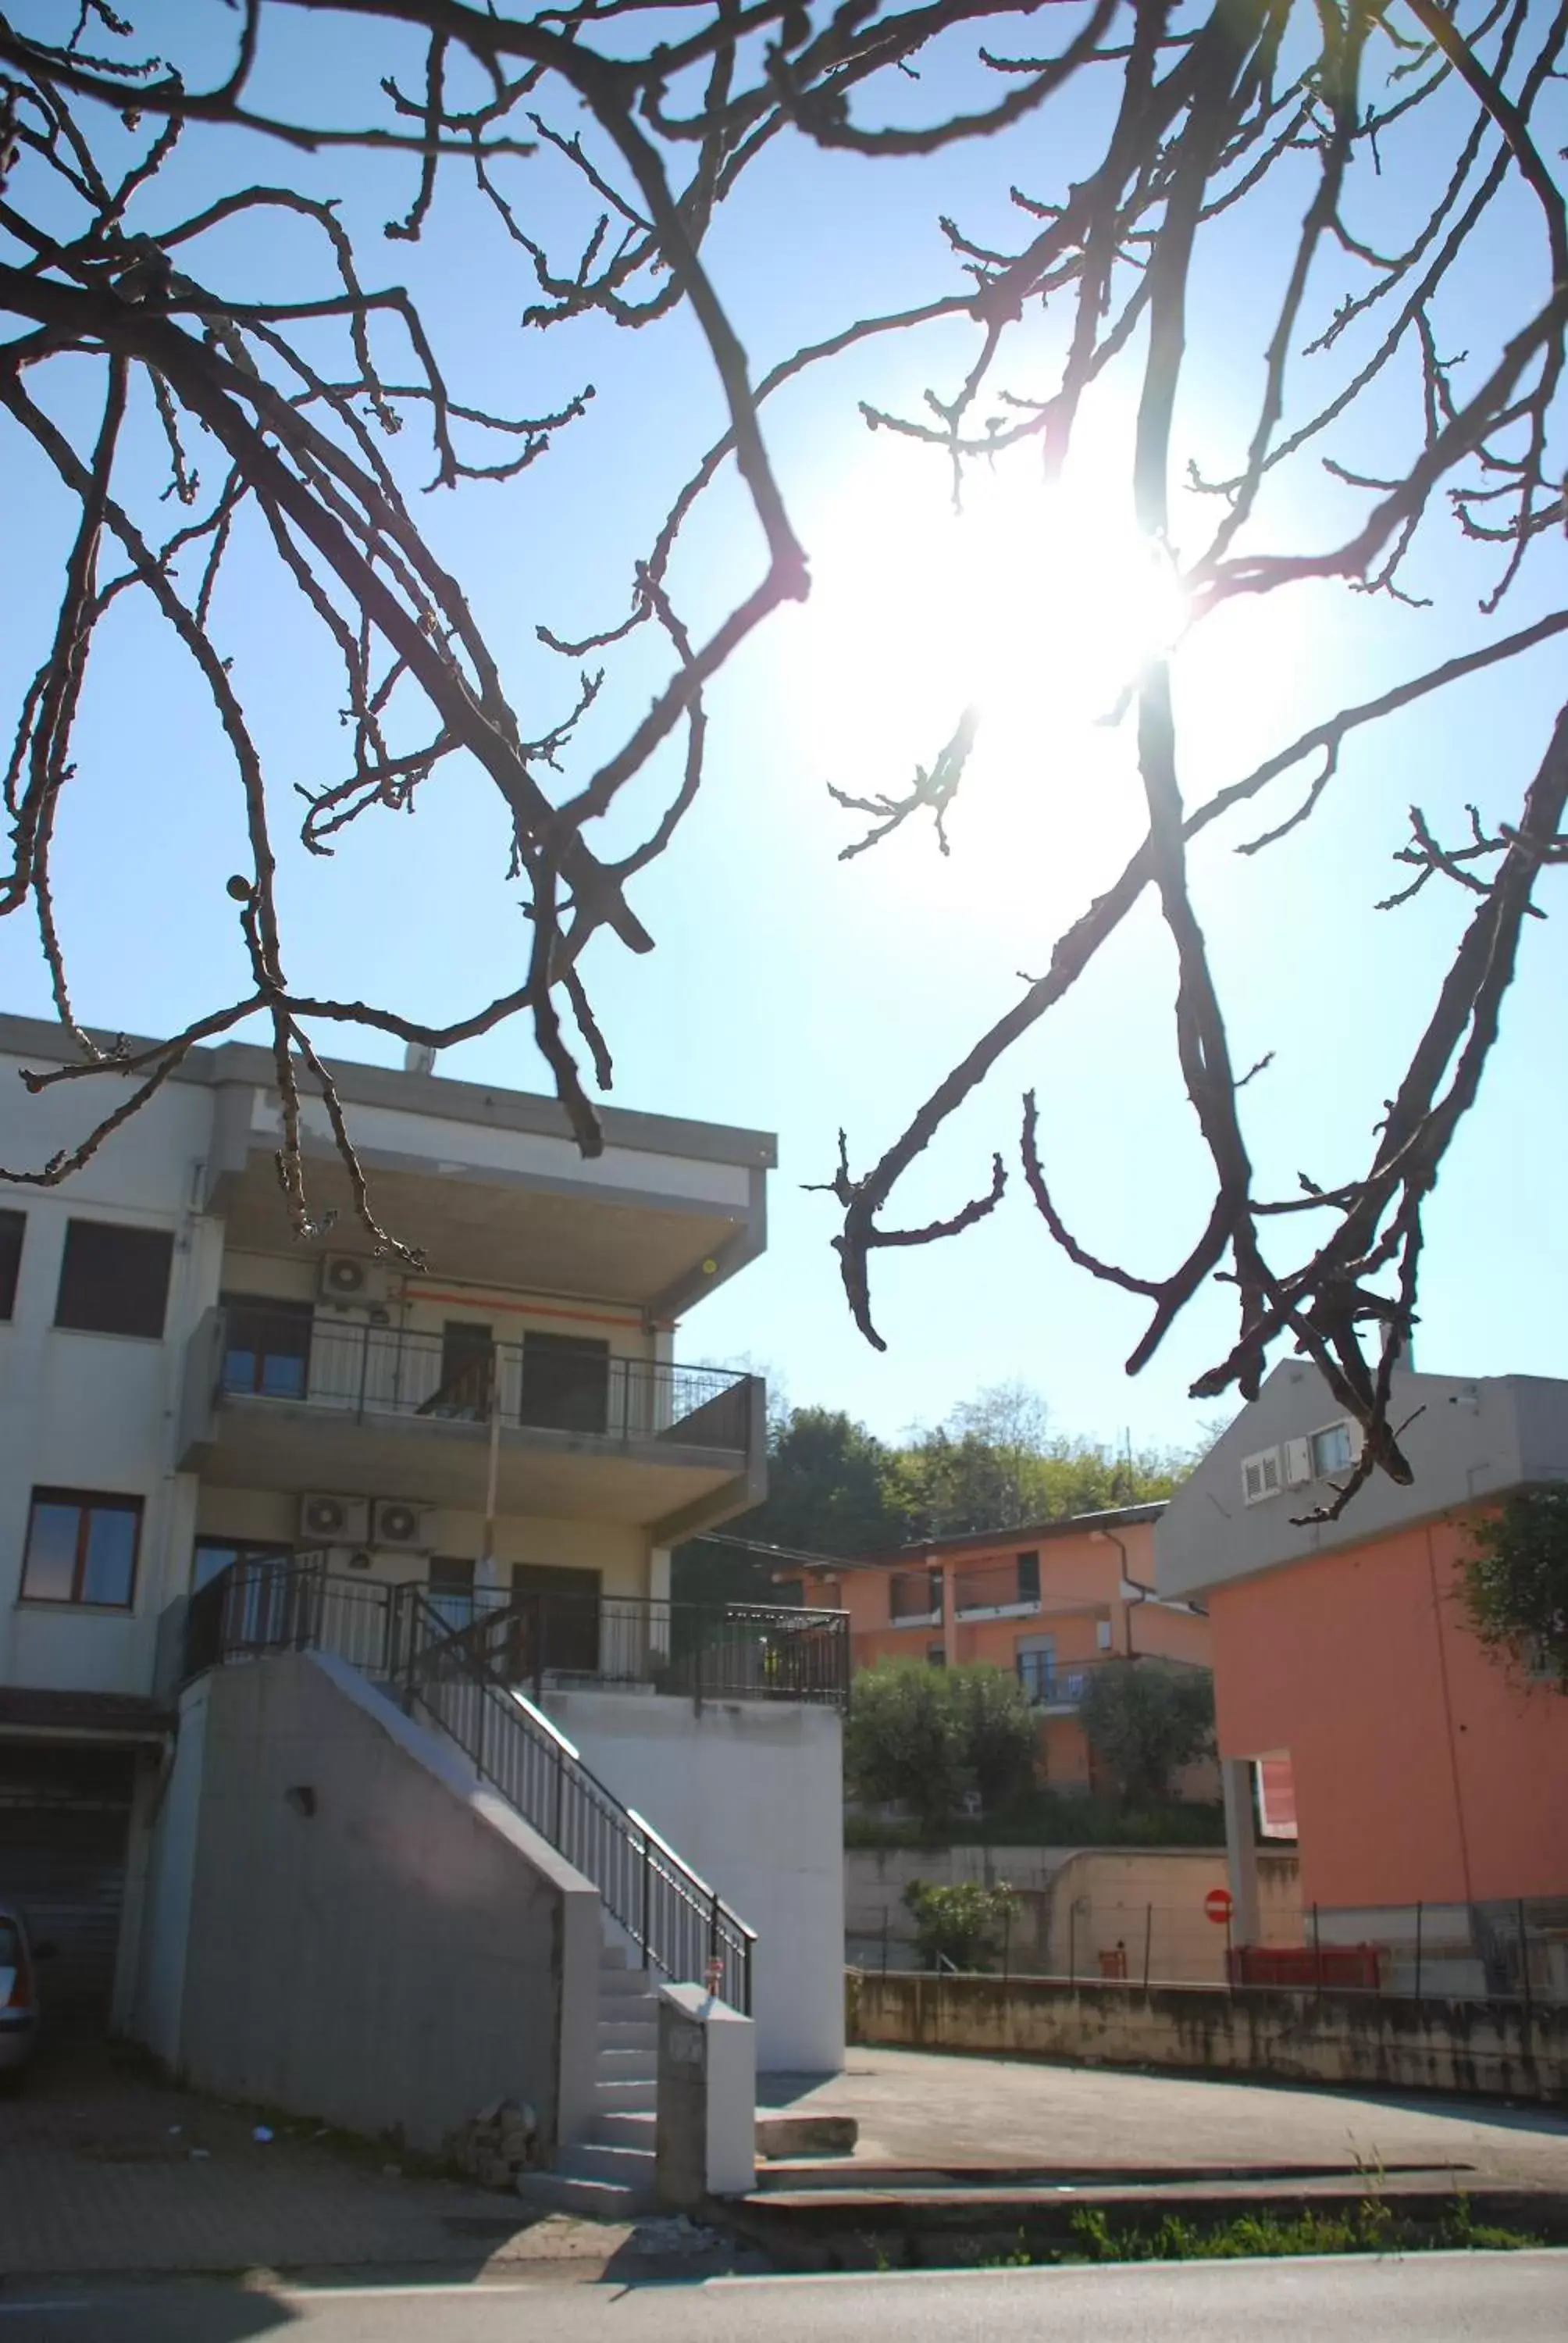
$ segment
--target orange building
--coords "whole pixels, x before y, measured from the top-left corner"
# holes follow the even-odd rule
[[[1255,1941],[1255,1827],[1292,1824],[1299,1838],[1302,1908],[1321,1944],[1378,1946],[1382,1982],[1413,1988],[1419,1944],[1422,1991],[1568,1990],[1568,1695],[1491,1655],[1470,1627],[1457,1593],[1468,1525],[1480,1506],[1523,1488],[1568,1479],[1568,1382],[1510,1377],[1470,1381],[1408,1373],[1396,1376],[1390,1409],[1415,1476],[1406,1488],[1375,1473],[1335,1523],[1311,1523],[1357,1453],[1358,1436],[1313,1369],[1293,1364],[1278,1369],[1171,1502],[1157,1535],[1161,1590],[1206,1601],[1211,1616],[1237,1944]]]
[[[1197,1605],[1159,1596],[1153,1584],[1154,1527],[1163,1506],[1149,1503],[990,1533],[949,1537],[802,1574],[804,1603],[848,1610],[854,1666],[861,1668],[887,1659],[922,1659],[938,1665],[988,1662],[1017,1673],[1040,1715],[1041,1774],[1055,1786],[1085,1789],[1094,1786],[1092,1757],[1076,1712],[1097,1668],[1118,1657],[1208,1668],[1211,1655],[1208,1623]],[[1210,1766],[1191,1768],[1181,1786],[1187,1795],[1213,1797],[1218,1788]]]

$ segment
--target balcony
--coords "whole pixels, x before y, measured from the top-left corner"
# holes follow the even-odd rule
[[[180,1466],[216,1484],[296,1492],[337,1491],[461,1511],[614,1521],[646,1525],[658,1543],[761,1494],[764,1453],[763,1390],[759,1378],[722,1370],[614,1356],[588,1346],[529,1336],[515,1345],[379,1325],[342,1316],[264,1311],[249,1306],[208,1311],[191,1339],[181,1416]]]
[[[940,1625],[942,1615],[942,1572],[921,1570],[892,1573],[889,1580],[890,1624],[902,1627]]]
[[[1009,1563],[983,1564],[956,1574],[953,1613],[958,1620],[1004,1619],[1035,1614],[1042,1609],[1039,1554],[1020,1554]]]
[[[619,1596],[509,1594],[495,1589],[457,1595],[412,1581],[395,1584],[333,1574],[323,1555],[302,1555],[290,1562],[249,1562],[231,1566],[192,1597],[185,1614],[185,1674],[188,1677],[223,1662],[301,1649],[330,1650],[368,1676],[397,1685],[415,1655],[428,1663],[434,1625],[446,1655],[440,1673],[461,1674],[480,1668],[547,1704],[552,1691],[610,1689],[691,1699],[782,1701],[847,1708],[850,1684],[847,1613],[751,1604],[699,1605]]]

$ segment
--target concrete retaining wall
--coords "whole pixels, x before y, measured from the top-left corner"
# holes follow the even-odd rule
[[[183,1753],[200,1783],[175,1784],[166,1807],[171,1892],[155,1899],[168,1931],[186,1921],[185,1945],[145,1943],[144,2036],[197,2086],[439,2151],[447,2133],[499,2097],[532,2104],[546,2149],[586,2127],[592,2096],[601,1931],[598,1893],[468,1772],[449,1746],[415,1725],[343,1664],[306,1654],[216,1670],[206,1680],[205,1732]]]
[[[850,2037],[860,2044],[1005,2055],[1023,2054],[1101,2063],[1265,2076],[1284,2079],[1498,2095],[1550,2104],[1568,2102],[1568,2006],[1526,2012],[1517,2005],[1399,1999],[1384,1996],[1225,1990],[1201,1987],[1071,1986],[1050,1979],[850,1973],[848,2001]]]

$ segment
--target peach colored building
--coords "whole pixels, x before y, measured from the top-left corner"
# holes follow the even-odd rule
[[[1129,1657],[1208,1668],[1211,1657],[1208,1622],[1192,1603],[1161,1598],[1154,1587],[1154,1527],[1162,1507],[1149,1503],[988,1533],[942,1538],[802,1574],[804,1602],[848,1610],[855,1668],[890,1659],[922,1659],[936,1664],[993,1664],[1017,1673],[1040,1714],[1041,1773],[1054,1785],[1084,1789],[1094,1787],[1092,1757],[1077,1714],[1085,1688],[1107,1660]],[[1213,1767],[1193,1767],[1181,1786],[1188,1795],[1214,1797]]]
[[[1237,1943],[1254,1942],[1253,1834],[1282,1803],[1299,1836],[1302,1905],[1322,1942],[1380,1945],[1383,1982],[1412,1984],[1419,1910],[1424,1990],[1518,1991],[1524,1981],[1568,1989],[1568,1695],[1491,1656],[1468,1625],[1457,1589],[1469,1522],[1489,1499],[1568,1477],[1568,1382],[1512,1377],[1471,1381],[1409,1373],[1397,1377],[1392,1410],[1415,1475],[1408,1488],[1376,1474],[1336,1523],[1307,1523],[1355,1453],[1358,1440],[1313,1369],[1282,1366],[1173,1500],[1157,1532],[1157,1578],[1163,1593],[1205,1600],[1211,1615]]]

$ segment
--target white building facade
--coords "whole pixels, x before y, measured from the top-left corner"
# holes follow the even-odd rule
[[[763,1250],[770,1135],[610,1111],[599,1157],[581,1158],[555,1101],[417,1072],[337,1065],[346,1121],[383,1226],[427,1256],[422,1274],[374,1254],[321,1104],[307,1105],[304,1140],[319,1242],[295,1240],[278,1182],[279,1107],[269,1054],[234,1044],[191,1052],[173,1080],[59,1186],[11,1185],[0,1204],[0,1898],[32,1899],[62,1924],[61,1997],[111,1999],[118,2024],[135,2031],[153,1956],[144,1906],[193,1667],[188,1605],[209,1586],[250,1584],[226,1629],[276,1646],[285,1592],[311,1572],[378,1648],[336,1653],[385,1683],[394,1671],[390,1623],[417,1600],[455,1631],[489,1621],[457,1654],[499,1673],[540,1710],[573,1703],[576,1753],[623,1799],[636,1778],[639,1706],[661,1804],[647,1819],[696,1874],[738,1847],[789,1849],[758,1975],[791,1973],[788,2013],[758,2004],[762,2063],[827,2069],[841,2059],[839,1678],[834,1634],[775,1648],[769,1622],[683,1620],[668,1604],[670,1546],[756,1503],[765,1491],[765,1397],[759,1378],[684,1362],[679,1317]],[[75,1147],[117,1077],[60,1081],[29,1097],[18,1075],[65,1062],[69,1046],[56,1027],[0,1018],[0,1161],[15,1174]],[[786,1961],[776,1936],[799,1920],[803,1936]]]

